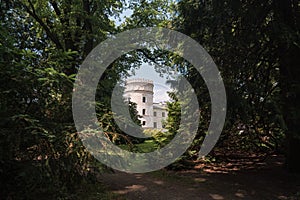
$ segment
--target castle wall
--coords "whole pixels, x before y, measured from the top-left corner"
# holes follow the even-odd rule
[[[161,129],[165,128],[163,126],[163,121],[166,121],[167,119],[168,113],[166,107],[166,106],[167,105],[163,104],[154,103],[153,110],[153,118],[152,116],[153,124],[153,128]]]

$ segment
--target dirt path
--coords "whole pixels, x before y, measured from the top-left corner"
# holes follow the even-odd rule
[[[176,172],[163,170],[156,172],[141,174],[130,174],[118,172],[111,174],[104,174],[100,177],[102,181],[108,188],[112,192],[118,194],[123,199],[136,200],[134,199],[153,200],[199,200],[206,199],[210,200],[235,199],[262,199],[266,200],[281,199],[300,199],[294,196],[300,192],[300,177],[292,174],[288,174],[282,169],[281,162],[268,167],[257,170],[227,171],[213,170],[199,170],[195,169],[187,171],[182,171]]]

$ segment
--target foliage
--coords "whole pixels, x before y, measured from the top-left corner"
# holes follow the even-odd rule
[[[50,199],[67,198],[83,183],[96,181],[94,174],[106,168],[97,162],[93,158],[82,145],[76,133],[73,122],[71,110],[71,98],[74,79],[78,68],[85,57],[94,46],[116,31],[109,17],[120,11],[122,7],[121,1],[77,1],[73,2],[65,1],[56,1],[36,0],[25,1],[20,0],[16,1],[1,1],[0,56],[1,93],[0,112],[1,126],[0,130],[1,140],[0,158],[1,198],[10,198],[14,199],[25,198],[31,199],[47,195]],[[110,66],[101,83],[111,83],[102,88],[109,92],[115,82],[106,81],[112,78],[117,81],[122,75],[126,76],[126,69],[132,64],[121,59]],[[104,94],[97,98],[104,103],[109,101]],[[103,109],[101,113],[111,116],[111,112]],[[103,121],[106,125],[113,127],[112,121]]]
[[[158,147],[156,148],[161,148],[165,146],[165,145],[169,143],[172,137],[172,135],[168,132],[162,130],[156,129],[147,129],[143,131],[145,132],[144,133],[150,137],[147,141],[151,141]]]
[[[298,92],[297,87],[285,87],[290,82],[296,85],[299,83],[293,75],[286,79],[282,79],[285,71],[293,71],[295,75],[299,74],[296,65],[299,59],[295,59],[294,52],[299,51],[299,18],[297,12],[300,6],[294,1],[286,1],[280,4],[276,1],[252,2],[244,2],[232,0],[224,1],[200,1],[196,0],[188,1],[182,0],[177,4],[179,13],[177,18],[174,22],[174,28],[192,37],[202,45],[214,59],[221,72],[226,88],[228,100],[228,111],[226,125],[218,145],[232,151],[278,151],[282,150],[284,137],[289,136],[296,126],[294,122],[298,121],[298,114],[292,115],[295,117],[286,117],[286,108],[291,107],[289,114],[297,112],[299,105],[294,98],[292,101],[282,100],[282,95],[293,94],[297,96]],[[186,76],[197,91],[199,102],[205,97],[204,105],[200,103],[201,107],[208,105],[207,91],[197,88],[202,87],[203,82],[192,67],[188,66]],[[182,64],[177,66],[186,69],[186,65]],[[286,49],[286,53],[283,58],[282,49]],[[297,130],[293,134],[300,135]],[[285,45],[281,44],[284,39]],[[294,149],[295,158],[297,153]],[[294,141],[296,137],[292,136]]]
[[[180,104],[174,92],[170,92],[168,93],[171,99],[171,102],[167,102],[168,111],[168,115],[166,123],[166,130],[167,128],[169,132],[174,134],[174,136],[177,132],[179,128],[181,112],[181,109]]]
[[[171,16],[173,15],[174,9],[174,1],[170,0],[132,0],[130,3],[128,8],[132,10],[132,14],[129,19],[128,17],[125,22],[122,26],[122,28],[127,29],[137,28],[142,27],[150,27],[154,26],[165,27],[169,26],[171,21]]]

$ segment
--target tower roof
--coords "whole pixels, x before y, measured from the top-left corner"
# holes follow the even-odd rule
[[[153,94],[153,89],[154,85],[152,80],[145,79],[141,78],[136,78],[138,79],[130,79],[126,81],[125,91],[123,92],[128,93],[133,93],[131,92],[137,93],[135,92],[149,93]]]
[[[126,80],[126,84],[135,83],[148,83],[153,84],[153,81],[148,79],[140,78],[136,78],[134,79],[130,79]]]

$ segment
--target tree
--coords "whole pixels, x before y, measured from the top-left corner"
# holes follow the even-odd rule
[[[298,53],[300,50],[300,14],[299,16],[300,8],[299,1],[288,0],[290,1],[274,1],[273,5],[274,7],[274,19],[277,23],[277,27],[274,31],[274,38],[277,42],[277,51],[276,51],[279,62],[280,73],[280,77],[279,81],[281,90],[282,112],[285,124],[284,130],[287,138],[287,168],[293,172],[300,172],[300,163],[299,159],[300,143],[300,127],[299,123],[300,117],[300,82],[299,78],[300,74],[300,68],[299,70],[300,60],[298,57]]]
[[[174,24],[176,29],[191,36],[204,46],[218,65],[223,77],[227,91],[228,101],[228,111],[226,127],[219,143],[231,137],[244,139],[238,143],[244,148],[250,144],[250,149],[257,148],[270,148],[274,150],[279,150],[284,133],[289,141],[287,163],[290,169],[300,169],[296,161],[298,156],[296,148],[299,134],[296,121],[299,121],[298,102],[299,83],[296,79],[299,72],[296,66],[299,61],[295,55],[299,50],[299,5],[294,1],[281,2],[277,1],[251,2],[243,2],[234,0],[222,1],[201,1],[197,0],[189,1],[182,0],[178,4],[179,14]],[[196,86],[201,84],[193,69],[188,68],[188,79]],[[199,99],[204,93],[198,93]]]
[[[83,147],[76,133],[71,112],[72,106],[71,101],[74,78],[81,63],[90,51],[99,43],[117,31],[109,16],[117,14],[122,10],[122,2],[112,0],[104,1],[73,1],[31,0],[25,1],[20,0],[16,1],[1,1],[0,56],[1,92],[0,114],[1,124],[0,130],[1,138],[0,174],[1,180],[1,198],[29,198],[47,193],[54,198],[61,198],[74,192],[75,186],[84,181],[90,181],[94,178],[89,174],[95,170],[94,165],[99,165]],[[123,60],[125,56],[110,66],[100,81],[98,99],[106,109],[109,101],[108,95],[118,80],[127,75],[127,70],[136,59]],[[104,122],[112,126],[111,118],[112,114],[110,110],[100,109],[99,114],[103,116],[108,116]]]

